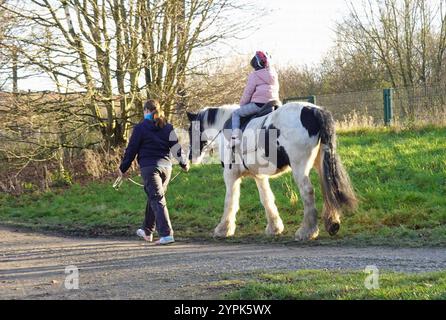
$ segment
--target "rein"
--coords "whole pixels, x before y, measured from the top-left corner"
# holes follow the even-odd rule
[[[207,145],[203,147],[202,152],[202,153],[207,151],[207,150],[217,138],[223,130],[222,128],[217,134]]]

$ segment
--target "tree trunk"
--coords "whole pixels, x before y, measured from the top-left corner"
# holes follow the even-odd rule
[[[18,93],[18,54],[16,49],[14,48],[12,51],[12,73],[13,87],[13,91],[14,93]]]

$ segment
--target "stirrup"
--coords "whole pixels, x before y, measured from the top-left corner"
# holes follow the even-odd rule
[[[241,139],[237,136],[232,136],[231,139],[231,147],[236,147],[240,145],[241,141]]]

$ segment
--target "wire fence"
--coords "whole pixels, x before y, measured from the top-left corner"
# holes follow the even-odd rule
[[[427,122],[437,120],[444,120],[446,111],[446,86],[426,86],[424,87],[414,87],[398,88],[394,90],[393,99],[393,108],[395,121],[399,122],[407,120]]]
[[[382,123],[384,122],[383,107],[383,90],[370,90],[368,91],[354,92],[337,94],[321,95],[317,96],[316,100],[316,104],[324,107],[332,113],[336,121],[348,121],[354,113],[368,118],[372,118],[375,124]]]
[[[286,101],[307,100],[325,108],[331,112],[337,122],[347,124],[354,120],[362,124],[377,126],[387,124],[424,123],[446,123],[446,86],[406,87],[393,89],[381,89],[353,92],[330,94],[286,99]],[[390,93],[390,98],[385,99],[385,90]]]

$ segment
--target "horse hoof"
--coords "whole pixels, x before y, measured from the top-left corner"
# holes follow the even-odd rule
[[[333,236],[337,234],[340,228],[340,224],[338,223],[332,223],[328,228],[328,230],[327,230],[330,236]]]
[[[234,236],[235,232],[235,225],[233,226],[217,226],[214,231],[214,238],[221,239],[228,238]]]
[[[284,227],[283,223],[281,222],[274,225],[268,225],[266,228],[265,232],[267,236],[277,236],[283,233]]]
[[[296,233],[295,238],[296,241],[300,241],[302,242],[307,241],[314,240],[318,237],[319,233],[319,231],[318,227],[315,228],[311,230],[307,230],[301,227]]]
[[[230,237],[233,235],[230,235],[226,232],[214,232],[213,238],[216,239],[225,239]]]

